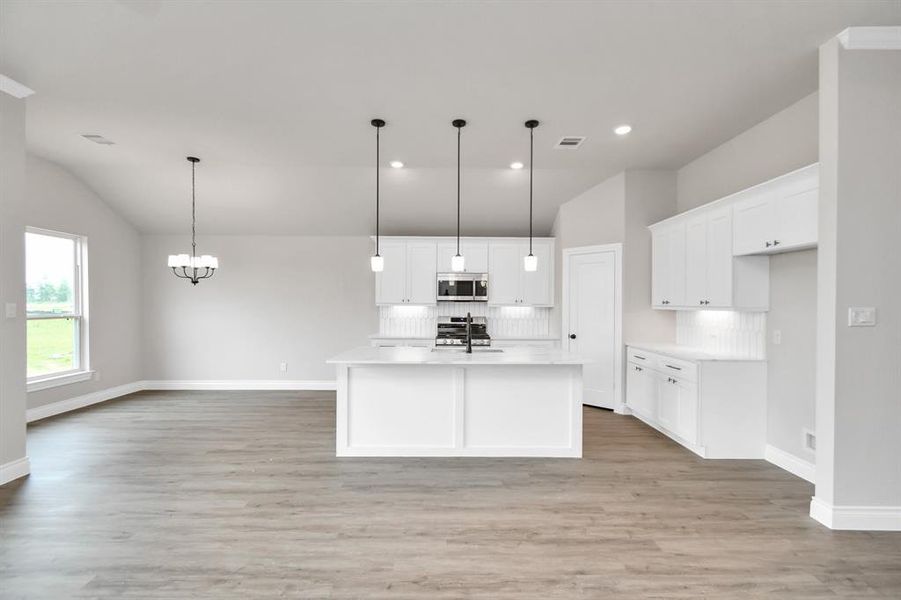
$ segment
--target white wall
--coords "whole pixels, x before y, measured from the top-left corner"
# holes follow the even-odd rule
[[[166,266],[167,254],[190,251],[190,238],[188,233],[178,236],[147,235],[143,241],[143,286],[144,292],[145,378],[151,380],[335,380],[335,370],[324,360],[350,347],[367,344],[369,335],[378,331],[378,314],[374,302],[374,276],[369,267],[371,244],[369,237],[199,236],[198,251],[219,256],[220,268],[213,278],[192,286],[190,282],[176,278]],[[288,372],[280,372],[279,363],[288,362]]]
[[[901,224],[901,50],[844,50],[835,38],[820,48],[820,167],[821,177],[817,331],[820,341],[817,358],[817,428],[818,434],[816,495],[810,514],[836,528],[901,528],[901,286],[901,253],[899,247]],[[852,305],[877,308],[876,327],[848,327],[847,312]]]
[[[28,393],[28,407],[32,408],[99,390],[142,380],[141,283],[141,245],[139,232],[115,212],[89,188],[60,165],[29,154],[26,164],[26,225],[87,236],[88,244],[90,368],[100,377],[89,381]]]
[[[815,363],[812,359],[816,351],[815,319],[816,309],[816,250],[772,256],[770,266],[770,310],[767,316],[768,360],[768,444],[810,462],[816,460],[812,454],[802,449],[803,429],[815,429]],[[809,164],[818,161],[818,97],[815,92],[681,168],[677,173],[678,207],[680,212],[687,210]],[[779,347],[771,343],[774,328],[782,331],[782,343]]]
[[[25,360],[26,356],[24,307],[25,287],[24,243],[25,174],[25,102],[0,92],[0,312],[0,402],[0,484],[27,472],[25,436],[26,426]],[[5,305],[14,302],[17,312],[15,319],[5,317]],[[16,460],[19,468],[15,469]]]

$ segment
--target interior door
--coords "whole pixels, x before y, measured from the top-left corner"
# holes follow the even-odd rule
[[[381,241],[379,252],[384,259],[384,271],[376,273],[376,304],[398,304],[405,303],[407,297],[406,292],[406,243],[402,241]]]
[[[436,250],[436,243],[426,241],[422,242],[407,242],[407,302],[413,304],[436,304],[437,297],[436,290],[437,259]]]
[[[489,242],[489,304],[496,305],[519,305],[521,298],[522,257],[520,255],[521,244],[517,242],[497,242]]]
[[[613,409],[618,402],[616,398],[616,355],[619,350],[616,345],[616,260],[614,251],[598,251],[589,253],[566,255],[568,278],[564,301],[567,311],[566,327],[564,341],[569,351],[585,357],[593,361],[583,366],[583,402],[589,405]]]

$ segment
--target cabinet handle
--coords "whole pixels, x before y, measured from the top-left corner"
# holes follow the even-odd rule
[[[646,358],[642,356],[638,355],[633,355],[635,359],[636,358],[642,360],[646,360]]]
[[[666,367],[676,370],[681,371],[681,369],[682,368],[667,364],[665,365]]]
[[[705,300],[704,303],[705,305],[709,305],[710,303],[710,301],[709,300]]]
[[[770,241],[767,241],[766,240],[765,245],[767,248],[771,246],[772,245]]]
[[[773,242],[773,246],[776,246],[780,244],[780,241],[778,240],[774,240]]]

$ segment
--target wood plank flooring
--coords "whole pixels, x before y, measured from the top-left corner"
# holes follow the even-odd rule
[[[0,488],[0,597],[5,599],[358,598],[624,599],[641,598],[901,598],[901,534],[832,532],[807,517],[812,486],[762,461],[703,461],[632,418],[590,408],[584,410],[584,459],[335,459],[334,454],[334,396],[328,393],[270,392],[145,392],[38,423],[28,428],[32,476]]]

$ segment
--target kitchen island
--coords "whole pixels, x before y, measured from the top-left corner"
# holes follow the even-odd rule
[[[587,361],[561,350],[533,348],[481,349],[470,354],[457,350],[405,347],[359,347],[329,359],[337,368],[336,456],[582,457],[582,365]]]

